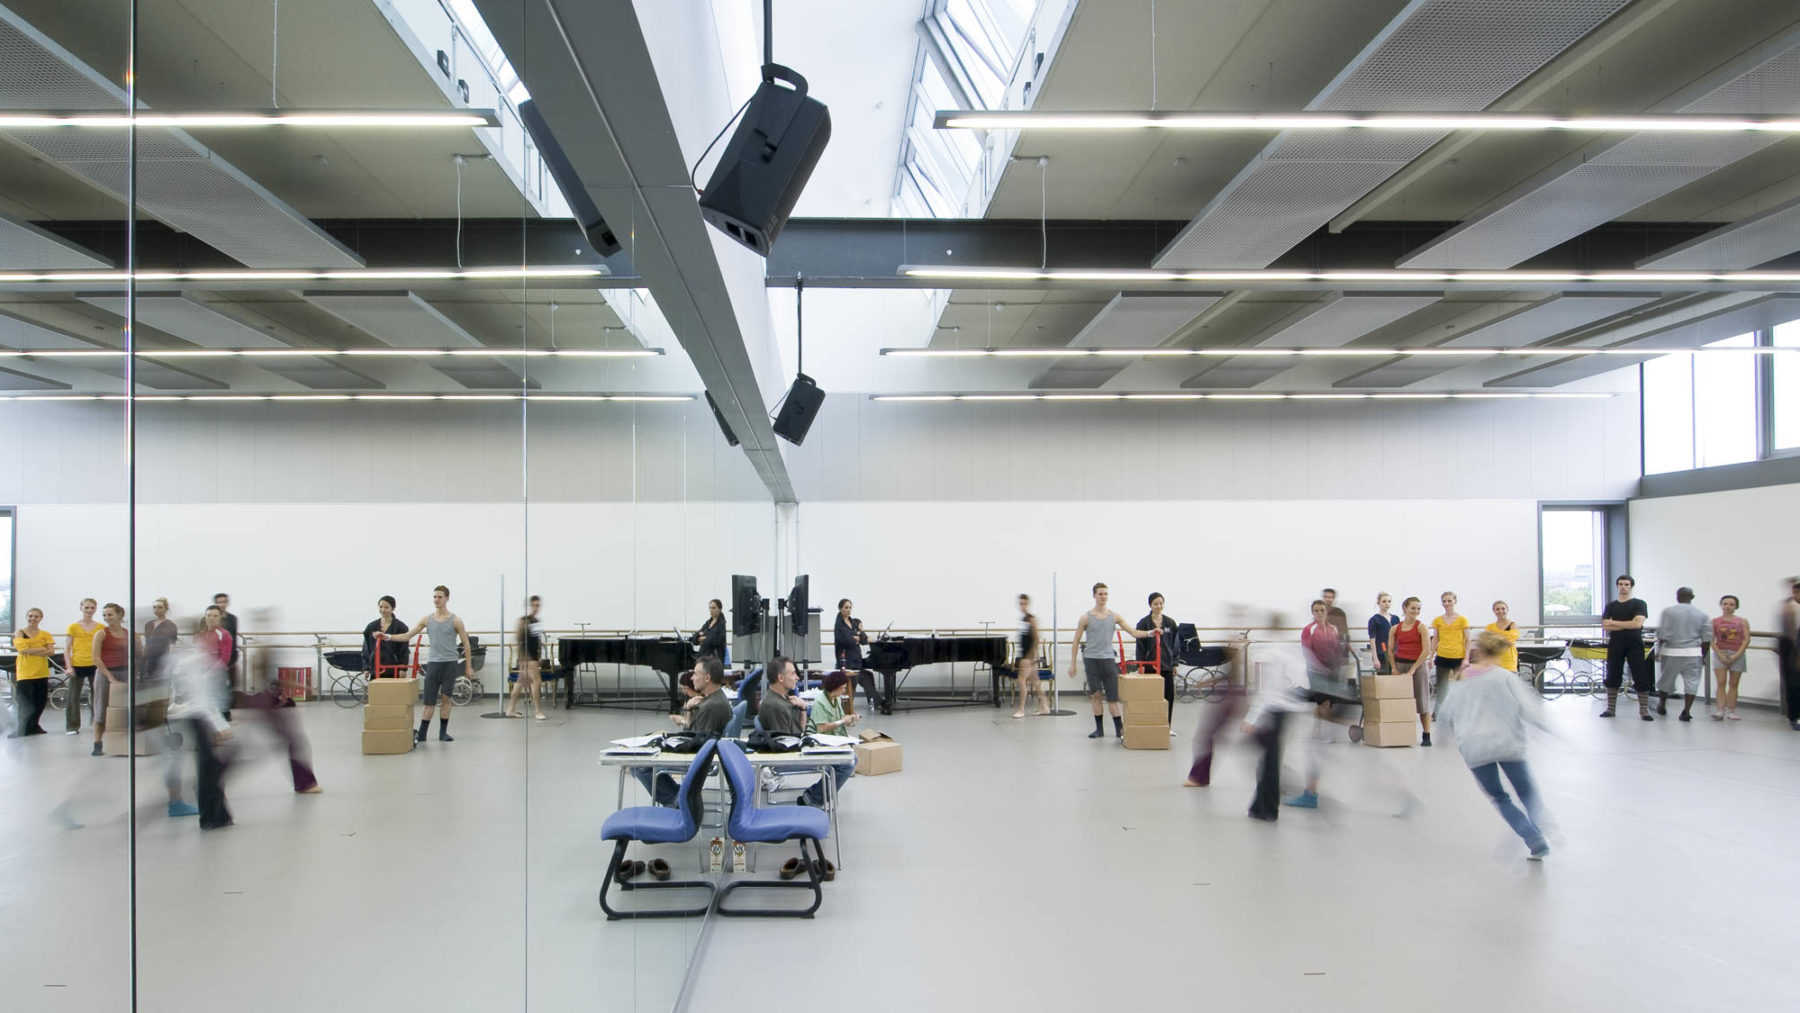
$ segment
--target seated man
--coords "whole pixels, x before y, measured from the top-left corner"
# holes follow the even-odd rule
[[[807,714],[804,703],[794,696],[797,674],[792,659],[777,657],[768,666],[768,685],[758,712],[758,720],[763,730],[772,735],[804,736],[806,730]],[[825,782],[823,778],[808,789],[799,800],[802,804],[824,807]],[[854,759],[832,766],[835,787],[840,787],[854,772]],[[816,771],[814,767],[777,767],[777,773]],[[841,681],[839,689],[847,688],[847,678],[840,673],[833,673]]]
[[[731,717],[731,706],[722,692],[726,681],[722,664],[715,658],[708,656],[695,668],[695,683],[700,702],[685,711],[687,731],[715,738],[720,737]],[[673,775],[663,772],[653,779],[651,769],[639,768],[633,772],[659,806],[673,807],[679,792],[679,784]]]

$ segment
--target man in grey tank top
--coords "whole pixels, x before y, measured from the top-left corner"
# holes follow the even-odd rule
[[[1075,658],[1079,655],[1085,668],[1086,684],[1092,704],[1095,727],[1089,738],[1104,738],[1102,701],[1109,705],[1116,736],[1122,739],[1122,717],[1119,690],[1120,666],[1113,633],[1115,628],[1140,639],[1159,636],[1160,630],[1139,630],[1107,607],[1109,591],[1104,582],[1093,585],[1094,608],[1080,616],[1071,645],[1070,680],[1076,676]]]
[[[452,703],[451,697],[459,671],[473,679],[472,653],[463,620],[446,609],[450,593],[446,586],[439,585],[433,591],[434,611],[398,637],[404,642],[424,631],[428,636],[429,644],[421,685],[422,718],[414,740],[420,743],[425,742],[433,707],[439,706],[439,741],[453,741],[447,729]],[[386,639],[388,635],[377,631],[376,639]]]

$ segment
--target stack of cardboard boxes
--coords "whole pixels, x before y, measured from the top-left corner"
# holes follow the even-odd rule
[[[1364,711],[1363,724],[1363,742],[1377,747],[1410,746],[1414,744],[1417,727],[1417,712],[1414,699],[1412,677],[1405,675],[1364,675],[1359,680]]]
[[[1167,705],[1163,692],[1163,681],[1160,675],[1123,675],[1120,679],[1119,695],[1123,709],[1123,745],[1129,749],[1152,749],[1165,750],[1169,748],[1170,730]]]
[[[397,754],[410,752],[414,748],[415,709],[420,693],[417,678],[370,680],[367,685],[368,703],[366,707],[362,741],[364,754]]]
[[[104,756],[125,756],[133,754],[131,728],[134,722],[133,711],[128,705],[126,688],[122,684],[109,693],[102,743]],[[135,755],[152,755],[158,751],[166,735],[161,731],[167,720],[167,697],[140,704],[137,709],[139,731],[135,743]]]

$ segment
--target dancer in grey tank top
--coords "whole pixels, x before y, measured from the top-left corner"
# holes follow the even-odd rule
[[[1115,627],[1138,639],[1159,635],[1160,631],[1138,630],[1115,612],[1107,608],[1109,590],[1103,582],[1093,585],[1094,608],[1080,616],[1071,647],[1070,679],[1076,676],[1075,658],[1079,656],[1085,669],[1086,683],[1093,709],[1095,727],[1089,738],[1104,738],[1103,701],[1110,706],[1116,737],[1123,739],[1121,704],[1118,697],[1120,671],[1118,658],[1113,642]]]
[[[439,584],[433,592],[434,611],[400,635],[400,640],[408,640],[422,632],[428,635],[429,645],[421,686],[422,718],[414,739],[420,743],[425,742],[433,707],[439,707],[439,741],[453,741],[447,729],[452,703],[451,697],[459,671],[472,679],[472,653],[463,620],[446,608],[450,593],[447,587]],[[388,633],[376,632],[377,639],[387,639]]]

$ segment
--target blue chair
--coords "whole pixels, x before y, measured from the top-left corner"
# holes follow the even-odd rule
[[[634,840],[648,844],[685,843],[698,835],[702,806],[702,787],[716,757],[717,740],[708,740],[697,752],[680,786],[675,807],[645,806],[621,809],[608,818],[603,825],[602,839],[618,841],[608,866],[599,901],[609,920],[623,919],[703,916],[711,909],[716,886],[707,880],[632,882],[619,883],[623,890],[698,888],[708,891],[708,903],[702,907],[627,911],[618,911],[608,904],[607,894],[615,883],[629,844]]]
[[[721,916],[793,917],[811,918],[823,902],[821,885],[825,862],[821,841],[830,833],[829,817],[821,810],[799,805],[763,808],[756,805],[757,781],[753,767],[738,744],[729,740],[722,740],[718,746],[719,758],[731,796],[731,810],[728,822],[728,835],[735,842],[776,844],[796,840],[800,842],[800,856],[807,873],[806,881],[734,880],[718,891],[714,909]],[[727,909],[724,902],[730,893],[740,888],[811,890],[812,904],[804,909]],[[817,858],[809,857],[806,845],[810,840]]]

